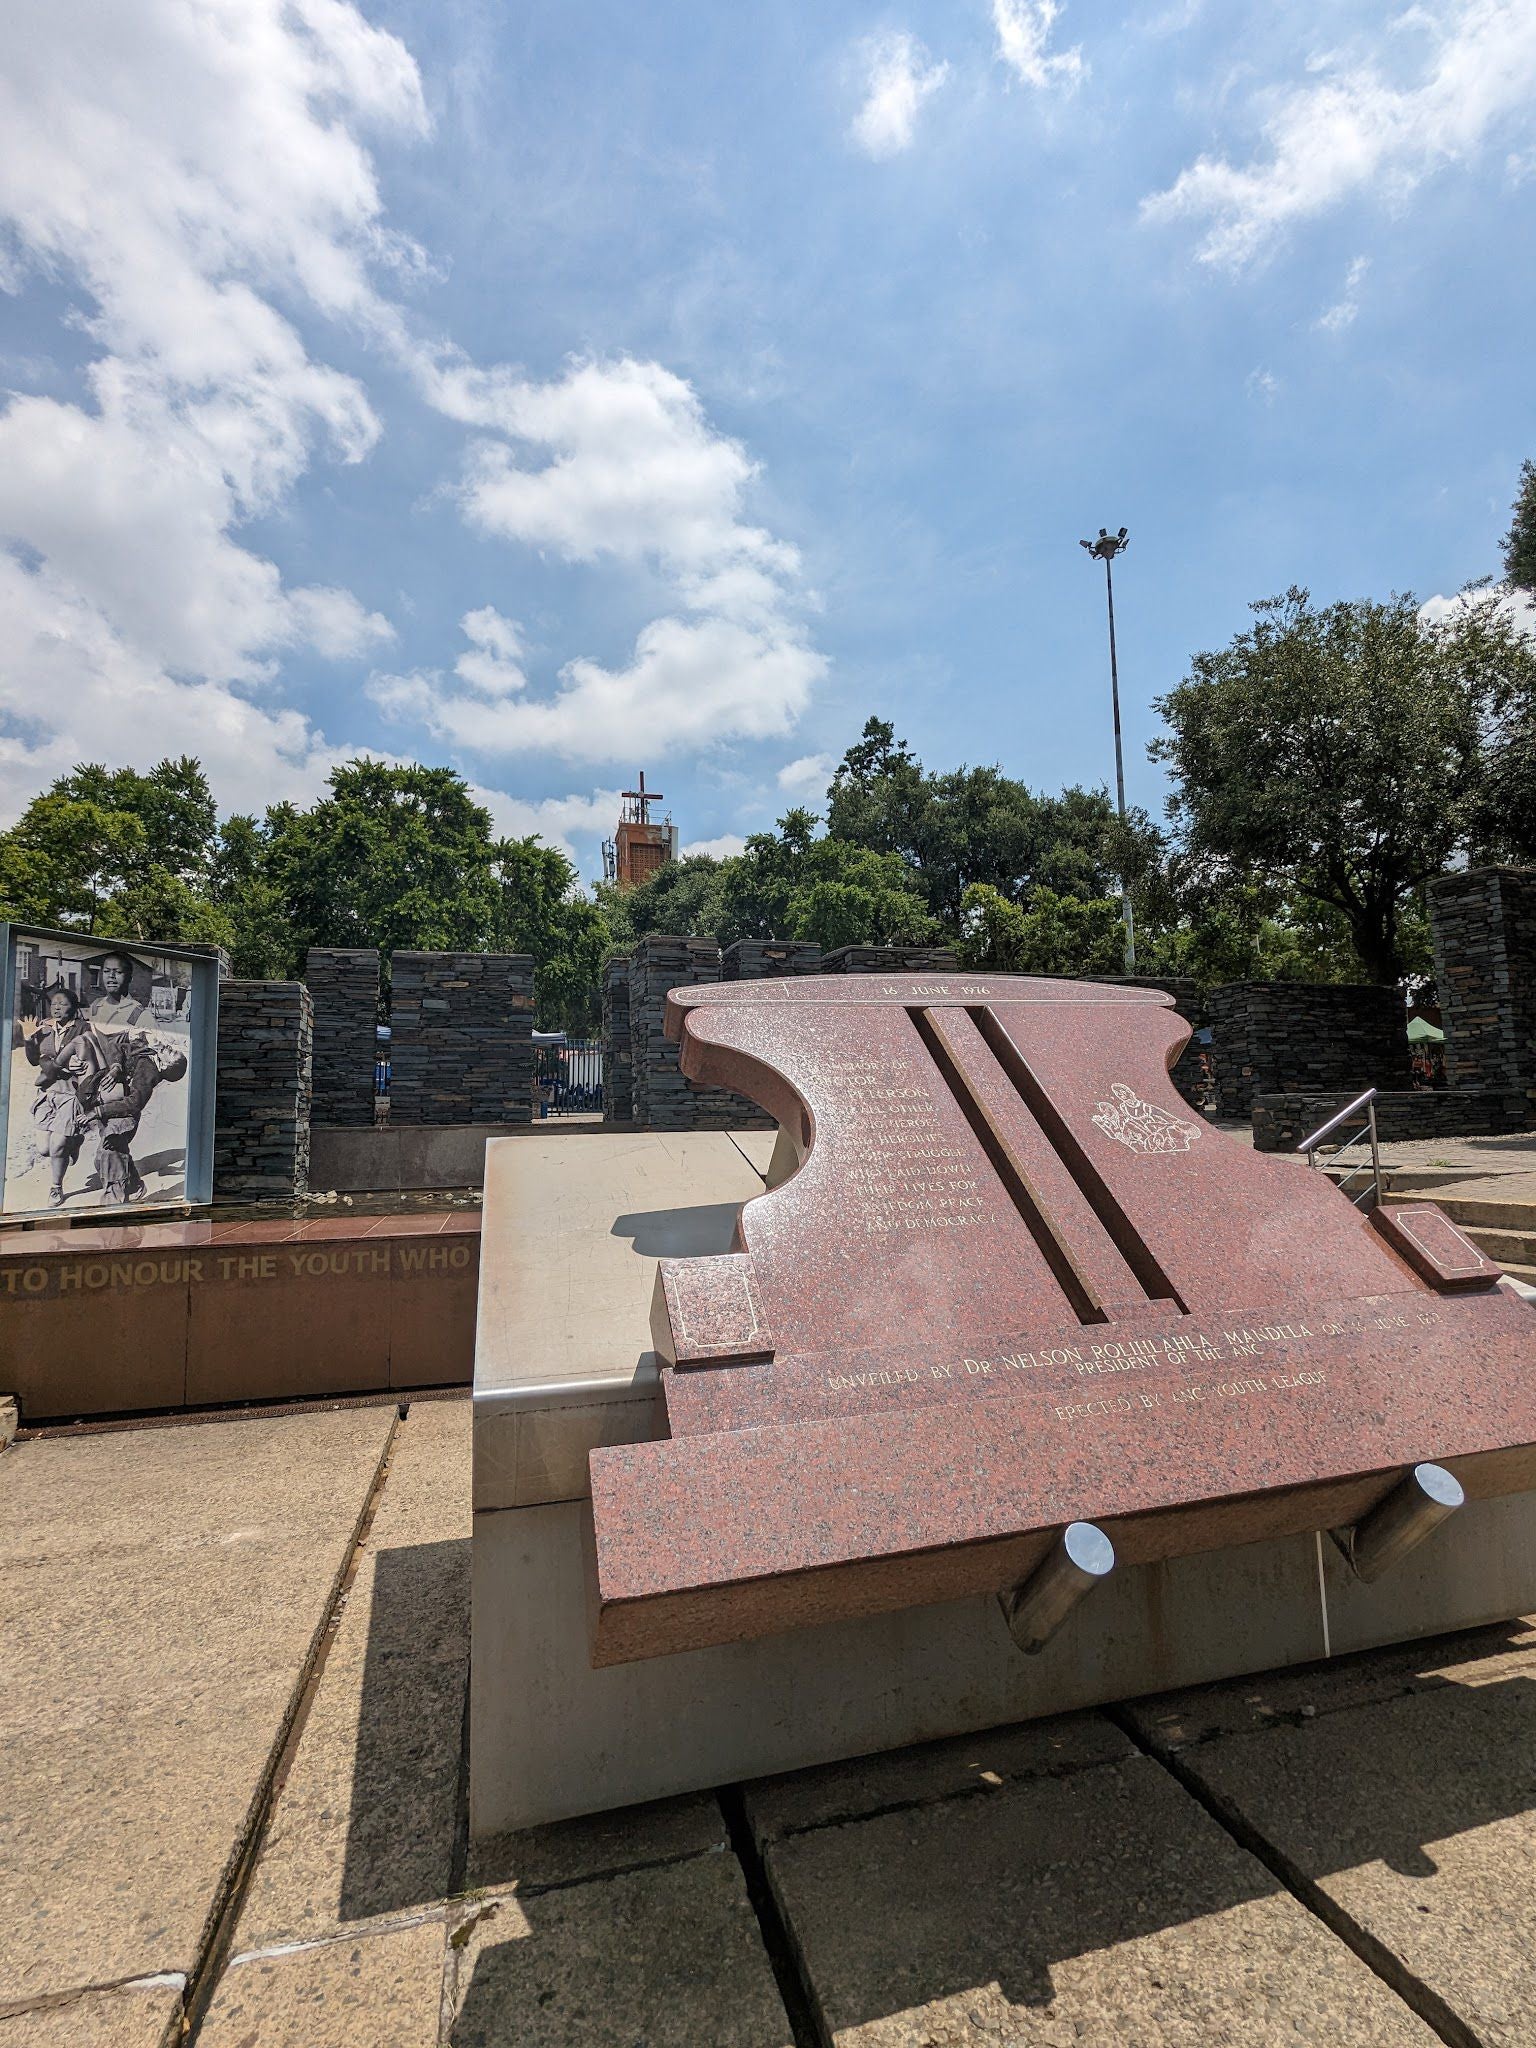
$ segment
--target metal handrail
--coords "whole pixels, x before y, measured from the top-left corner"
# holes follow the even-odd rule
[[[1307,1156],[1309,1167],[1318,1166],[1317,1149],[1322,1141],[1363,1110],[1360,1129],[1334,1149],[1335,1162],[1354,1145],[1368,1140],[1369,1161],[1361,1160],[1341,1176],[1336,1184],[1342,1192],[1357,1175],[1369,1172],[1372,1182],[1349,1200],[1357,1206],[1370,1195],[1378,1205],[1383,1197],[1375,1106],[1378,1090],[1372,1087],[1337,1112],[1320,1127],[1299,1143],[1296,1149]]]
[[[1316,1131],[1299,1143],[1296,1149],[1300,1152],[1310,1153],[1314,1147],[1330,1134],[1344,1121],[1376,1099],[1379,1090],[1372,1087],[1341,1109]]]

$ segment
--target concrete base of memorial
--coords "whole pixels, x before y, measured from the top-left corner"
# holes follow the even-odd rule
[[[738,1205],[764,1189],[774,1148],[771,1134],[594,1134],[578,1145],[535,1131],[488,1147],[475,1376],[470,1822],[474,1837],[1137,1695],[1302,1663],[1508,1617],[1536,1609],[1536,1495],[1472,1503],[1386,1579],[1369,1588],[1355,1581],[1326,1537],[1288,1538],[1120,1572],[1078,1611],[1040,1657],[1019,1654],[991,1597],[914,1609],[594,1671],[584,1541],[589,1450],[659,1435],[656,1364],[647,1323],[657,1259],[728,1251]]]
[[[0,1309],[6,1334],[0,1389],[18,1396],[24,1424],[115,1414],[466,1384],[471,1373],[480,1219],[475,1210],[422,1215],[158,1223],[8,1233],[0,1237]]]
[[[491,1124],[386,1126],[375,1128],[314,1126],[311,1131],[310,1186],[314,1191],[363,1194],[470,1188],[482,1186],[486,1143],[492,1139],[521,1135],[579,1135],[599,1128],[596,1120],[546,1119],[515,1127]]]

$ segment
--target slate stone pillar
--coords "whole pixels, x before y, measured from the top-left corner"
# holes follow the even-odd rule
[[[843,973],[885,974],[896,973],[960,973],[960,963],[954,949],[944,946],[890,946],[882,947],[850,945],[836,949],[824,955],[818,971],[824,974]]]
[[[380,983],[380,956],[377,948],[310,948],[306,956],[305,979],[314,1007],[313,1122],[323,1126],[371,1127],[374,1121],[375,1072]]]
[[[1446,1072],[1452,1090],[1486,1090],[1523,1099],[1532,1125],[1536,1127],[1536,869],[1495,865],[1436,878],[1428,892],[1435,967],[1443,1025],[1447,1035]]]
[[[1207,998],[1207,1016],[1212,1030],[1218,1116],[1248,1117],[1255,1095],[1356,1093],[1370,1086],[1391,1090],[1408,1089],[1411,1079],[1402,993],[1392,986],[1246,982],[1216,987]]]
[[[649,934],[637,944],[632,958],[630,988],[633,1112],[635,1122],[656,1130],[772,1128],[772,1120],[754,1104],[730,1091],[694,1086],[681,1074],[678,1046],[666,1040],[664,1032],[665,997],[670,988],[716,982],[720,979],[720,951],[713,940],[673,935]]]
[[[228,980],[220,985],[215,1103],[214,1198],[219,1202],[293,1199],[308,1194],[309,1177],[313,1012],[308,990],[302,983]]]
[[[533,964],[530,956],[481,953],[395,952],[391,965],[391,1066],[390,1117],[391,1125],[526,1124],[532,1120],[533,1050]]]
[[[629,1122],[633,1115],[633,1051],[630,1006],[631,959],[617,954],[606,961],[603,967],[601,1025],[604,1054],[604,1122]]]
[[[222,984],[232,977],[232,959],[230,953],[221,945],[199,942],[189,942],[182,946],[181,950],[211,957],[216,960],[218,980]]]
[[[770,940],[738,940],[722,951],[720,979],[726,981],[779,978],[823,972],[822,949],[816,942]]]

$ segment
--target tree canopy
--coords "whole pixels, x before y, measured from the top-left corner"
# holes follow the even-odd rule
[[[378,946],[387,959],[397,949],[515,951],[533,955],[540,1023],[589,1030],[595,1021],[595,990],[609,929],[563,853],[534,839],[497,839],[489,814],[452,770],[357,760],[333,770],[326,795],[307,810],[281,803],[260,819],[238,814],[220,824],[206,779],[195,760],[163,761],[146,775],[89,764],[56,781],[0,839],[0,912],[24,922],[166,944],[215,943],[230,949],[236,974],[257,978],[300,978],[309,946]]]
[[[1459,858],[1536,860],[1536,646],[1513,589],[1536,559],[1536,466],[1527,462],[1506,555],[1507,585],[1473,587],[1431,621],[1410,596],[1317,606],[1302,588],[1252,606],[1253,623],[1222,649],[1195,655],[1186,679],[1156,702],[1167,729],[1149,751],[1170,771],[1169,833],[1134,809],[1122,824],[1105,788],[1036,792],[995,764],[929,771],[888,721],[872,716],[831,777],[825,819],[797,807],[723,859],[698,854],[664,866],[639,889],[582,891],[567,856],[535,838],[503,839],[465,781],[451,769],[359,759],[335,768],[319,800],[222,820],[196,760],[164,760],[146,773],[85,763],[38,795],[0,840],[0,916],[102,936],[227,946],[241,977],[300,977],[311,945],[531,953],[540,1025],[593,1029],[603,954],[648,932],[844,944],[954,943],[968,964],[1036,973],[1112,973],[1122,966],[1121,881],[1131,888],[1141,972],[1201,979],[1419,979],[1429,973],[1424,884]]]
[[[1534,694],[1536,655],[1498,604],[1468,601],[1437,623],[1426,623],[1412,596],[1314,606],[1307,591],[1296,588],[1252,607],[1256,623],[1221,650],[1195,656],[1188,679],[1156,702],[1169,730],[1150,749],[1172,772],[1171,808],[1189,878],[1223,897],[1254,886],[1342,920],[1366,978],[1394,982],[1413,969],[1408,930],[1425,883],[1460,853],[1487,851],[1496,833],[1489,800],[1493,760]]]
[[[1528,459],[1522,464],[1517,495],[1512,508],[1512,524],[1504,540],[1503,566],[1506,579],[1514,588],[1536,594],[1536,461]]]

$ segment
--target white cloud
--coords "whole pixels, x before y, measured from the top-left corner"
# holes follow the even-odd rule
[[[285,587],[275,565],[233,537],[242,521],[277,508],[318,451],[355,463],[374,445],[380,426],[358,381],[314,359],[269,294],[342,315],[369,300],[368,265],[397,251],[383,227],[370,159],[350,128],[367,122],[419,130],[424,120],[417,70],[403,46],[341,0],[224,0],[216,7],[152,0],[123,11],[78,0],[17,0],[8,13],[5,73],[0,78],[0,213],[15,252],[6,281],[17,292],[39,275],[85,292],[83,327],[99,351],[85,373],[88,403],[15,396],[0,416],[0,538],[21,543],[0,584],[0,708],[26,738],[8,743],[4,780],[12,796],[82,756],[138,759],[152,746],[199,751],[228,801],[311,791],[332,753],[298,713],[253,708],[226,686],[270,679],[283,652],[304,645],[330,657],[363,653],[391,636],[388,623],[341,589]]]
[[[599,788],[585,796],[576,794],[533,801],[514,798],[496,790],[472,785],[472,795],[490,811],[495,831],[503,837],[520,838],[535,834],[561,851],[576,864],[581,860],[572,838],[590,839],[611,836],[620,815],[620,791]]]
[[[1473,587],[1450,596],[1438,593],[1422,601],[1417,615],[1425,626],[1432,628],[1445,625],[1468,613],[1486,612],[1503,618],[1519,634],[1536,642],[1536,597],[1503,584],[1487,584]]]
[[[461,628],[472,647],[455,662],[455,674],[478,693],[495,700],[526,688],[527,679],[521,665],[523,650],[519,626],[499,613],[489,605],[463,615]]]
[[[948,63],[932,61],[924,45],[908,32],[891,32],[869,39],[863,48],[864,98],[851,126],[850,135],[859,148],[877,161],[909,149],[914,139],[917,119],[926,101],[942,86],[949,73]]]
[[[745,838],[741,835],[729,832],[691,842],[682,846],[679,857],[686,858],[697,854],[718,859],[733,857],[742,853],[745,847]]]
[[[1340,299],[1322,313],[1314,324],[1320,330],[1333,333],[1341,333],[1355,322],[1359,311],[1359,290],[1370,267],[1370,259],[1364,255],[1354,258],[1348,268],[1344,288]]]
[[[1072,89],[1079,83],[1087,68],[1079,45],[1054,53],[1048,47],[1054,26],[1062,11],[1060,0],[992,0],[992,14],[999,56],[1022,82],[1041,91],[1056,86]]]
[[[743,495],[758,470],[739,443],[712,430],[692,386],[657,363],[623,358],[610,362],[580,361],[548,383],[531,382],[510,371],[457,366],[432,372],[429,385],[440,410],[468,424],[495,428],[508,439],[481,440],[471,449],[461,496],[466,516],[480,530],[588,563],[606,555],[627,562],[653,561],[692,578],[749,565],[770,578],[798,570],[797,551],[742,521]],[[542,466],[528,466],[511,443],[548,455]]]
[[[714,429],[693,386],[653,361],[578,361],[544,381],[507,366],[478,367],[447,341],[423,343],[378,280],[427,260],[387,225],[365,134],[374,127],[414,135],[427,126],[419,77],[408,50],[346,0],[148,0],[128,11],[85,0],[15,0],[0,91],[0,233],[9,228],[7,289],[55,279],[86,301],[82,321],[95,350],[80,401],[18,395],[0,414],[0,545],[15,544],[0,585],[0,713],[10,729],[0,782],[26,795],[58,767],[108,751],[136,761],[153,747],[202,753],[223,801],[312,792],[337,753],[300,713],[274,703],[282,657],[302,647],[334,658],[376,652],[392,628],[345,589],[291,586],[241,532],[248,520],[279,511],[316,458],[361,462],[382,430],[362,382],[316,358],[298,322],[340,321],[413,376],[426,403],[473,431],[456,501],[475,530],[570,561],[650,568],[668,585],[665,614],[639,629],[632,659],[614,671],[578,655],[539,691],[531,682],[520,628],[490,605],[467,612],[453,668],[374,678],[376,701],[466,752],[542,750],[588,761],[787,734],[827,665],[808,640],[799,553],[748,516],[757,467],[740,442]]]
[[[588,762],[619,762],[659,750],[702,749],[733,740],[781,737],[792,730],[828,665],[809,641],[802,614],[813,601],[801,586],[799,552],[748,519],[745,501],[758,469],[739,442],[714,430],[692,385],[655,362],[574,361],[560,377],[539,384],[507,369],[483,370],[457,359],[432,362],[422,371],[436,402],[447,414],[505,437],[479,439],[470,450],[460,496],[466,519],[480,531],[585,564],[609,559],[652,568],[670,584],[677,608],[640,628],[631,660],[616,671],[585,655],[565,662],[551,692],[523,688],[520,641],[500,656],[507,687],[491,693],[478,655],[460,657],[455,674],[473,688],[458,689],[438,672],[375,675],[367,689],[386,716],[419,723],[447,745],[484,757],[539,751]]]
[[[180,680],[113,630],[98,607],[49,567],[29,571],[11,554],[0,548],[0,700],[6,715],[0,734],[0,816],[13,819],[41,787],[85,760],[145,764],[162,753],[197,752],[223,805],[258,812],[277,800],[311,801],[321,792],[330,769],[358,749],[331,747],[299,711],[254,703],[224,682]]]
[[[1206,155],[1182,171],[1172,186],[1142,202],[1145,220],[1189,219],[1206,224],[1199,260],[1236,271],[1268,251],[1288,230],[1364,190],[1401,205],[1417,184],[1440,167],[1472,158],[1518,117],[1528,124],[1536,91],[1536,9],[1529,0],[1440,0],[1410,9],[1392,25],[1399,35],[1423,35],[1427,46],[1417,76],[1406,84],[1387,79],[1374,53],[1325,51],[1312,59],[1306,84],[1260,101],[1266,149],[1245,165]]]
[[[776,781],[780,790],[787,793],[814,793],[821,796],[829,784],[836,769],[836,760],[831,754],[819,753],[796,758],[779,769]]]
[[[1250,372],[1245,381],[1245,388],[1249,396],[1266,405],[1272,405],[1283,387],[1280,380],[1267,368],[1257,367]]]
[[[588,762],[622,762],[659,749],[704,748],[722,740],[780,738],[794,726],[827,663],[789,622],[772,632],[724,617],[682,618],[670,616],[653,620],[640,631],[630,663],[614,671],[587,657],[566,663],[553,696],[488,698],[483,692],[456,691],[439,671],[376,674],[366,688],[387,717],[418,722],[442,742],[471,754],[495,756],[538,750]]]

